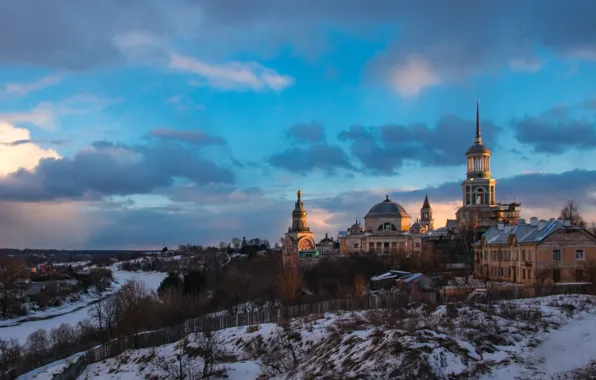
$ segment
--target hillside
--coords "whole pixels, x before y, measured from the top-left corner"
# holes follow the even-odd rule
[[[165,368],[178,368],[180,363],[191,371],[202,372],[204,360],[200,358],[207,348],[215,348],[220,363],[213,368],[225,369],[229,379],[253,379],[259,376],[281,379],[356,379],[449,379],[560,379],[571,378],[571,371],[587,371],[591,361],[596,359],[596,336],[592,336],[596,322],[596,296],[551,296],[542,298],[500,302],[492,305],[448,305],[430,309],[423,305],[414,305],[408,310],[378,310],[367,312],[317,315],[295,320],[284,326],[273,324],[221,330],[210,341],[202,334],[193,334],[184,341],[149,349],[127,351],[117,357],[88,366],[79,379],[101,379],[167,378]],[[39,373],[37,380],[49,379],[55,369]],[[179,363],[176,354],[181,354]]]

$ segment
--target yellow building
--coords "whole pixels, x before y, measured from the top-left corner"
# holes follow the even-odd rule
[[[421,252],[421,233],[410,233],[410,216],[404,208],[399,204],[390,200],[388,194],[385,200],[373,206],[364,218],[364,226],[357,220],[347,231],[343,231],[339,233],[340,254],[346,254],[372,252],[381,254]],[[426,220],[432,220],[432,211],[427,198],[425,202]]]
[[[555,282],[582,282],[588,279],[586,266],[593,263],[596,258],[596,238],[583,228],[571,226],[569,221],[551,219],[547,221],[533,217],[527,225],[524,219],[520,219],[515,226],[500,224],[484,233],[481,240],[475,245],[475,260],[474,267],[476,276],[492,281],[504,281],[518,283],[532,283],[549,279]]]

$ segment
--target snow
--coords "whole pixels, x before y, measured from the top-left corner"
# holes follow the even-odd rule
[[[81,353],[77,353],[65,359],[53,362],[37,369],[26,374],[20,376],[15,380],[51,380],[54,375],[61,372],[73,361],[81,355]]]
[[[291,371],[277,374],[278,378],[290,379],[319,378],[332,375],[336,378],[352,378],[360,376],[379,379],[447,378],[479,378],[483,380],[526,379],[531,380],[550,379],[588,365],[596,359],[596,296],[558,295],[546,297],[498,302],[489,305],[475,304],[451,304],[438,306],[435,310],[424,305],[399,311],[385,310],[319,314],[293,320],[290,325],[298,334],[295,345],[299,365]],[[266,371],[261,359],[251,356],[246,347],[257,338],[262,340],[269,352],[276,353],[275,337],[281,330],[275,322],[255,326],[230,328],[215,333],[230,358],[221,364],[225,367],[231,380],[254,379]],[[151,348],[127,351],[118,356],[88,366],[78,380],[84,380],[92,378],[100,380],[145,378],[155,371],[149,360],[153,351],[159,356],[174,360],[177,343]],[[39,376],[51,371],[55,374],[55,366],[39,372]],[[195,343],[199,334],[190,334],[188,339]],[[281,356],[283,360],[292,360],[285,350]],[[52,377],[36,377],[38,380]]]
[[[63,322],[74,326],[79,322],[89,318],[89,310],[93,307],[87,303],[94,299],[89,295],[88,297],[83,297],[81,302],[70,304],[57,308],[51,308],[45,311],[36,313],[23,318],[3,321],[0,327],[0,335],[5,339],[15,338],[23,345],[29,335],[39,329],[44,329],[49,330],[59,327]],[[115,282],[111,291],[105,294],[105,295],[115,292],[128,280],[137,280],[143,282],[149,290],[156,290],[167,273],[155,272],[130,272],[117,270],[115,265],[108,267],[113,271],[113,275]],[[31,317],[48,318],[46,319],[22,321]]]
[[[493,370],[491,374],[484,376],[481,380],[509,380],[521,376],[527,379],[547,379],[554,378],[558,375],[586,366],[596,358],[596,315],[585,313],[583,315],[558,329],[551,332],[545,340],[541,343],[524,358],[524,364],[515,363]]]

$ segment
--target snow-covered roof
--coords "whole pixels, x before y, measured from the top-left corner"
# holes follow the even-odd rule
[[[514,226],[510,226],[492,227],[483,234],[483,237],[488,245],[507,245],[509,241],[510,236],[515,236],[518,243],[536,243],[542,241],[555,232],[562,229],[571,230],[581,230],[582,228],[574,226],[565,226],[563,222],[560,220],[551,219],[550,221],[541,221],[535,224],[518,224]]]
[[[402,271],[394,270],[390,270],[390,271],[380,275],[371,277],[371,281],[378,281],[386,279],[396,279],[411,275],[413,273]]]
[[[417,279],[423,275],[422,273],[415,273],[417,274],[413,274],[407,277],[403,280],[406,283],[408,283],[412,281]]]

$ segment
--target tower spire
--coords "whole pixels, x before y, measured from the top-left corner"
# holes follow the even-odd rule
[[[425,198],[423,204],[423,208],[430,208],[430,204],[429,202],[428,195],[426,192]]]
[[[479,106],[479,101],[477,97],[477,103],[476,122],[476,127],[475,144],[479,144],[478,145],[482,144],[481,131],[480,125]]]

